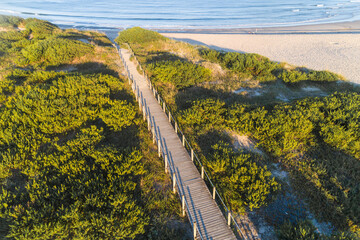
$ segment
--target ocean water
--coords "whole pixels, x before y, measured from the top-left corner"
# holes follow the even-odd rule
[[[7,14],[25,17],[34,17],[50,21],[61,26],[81,28],[126,28],[134,26],[163,29],[167,28],[188,29],[236,28],[257,27],[290,26],[360,20],[360,0],[251,0],[125,0],[0,0],[0,14]]]

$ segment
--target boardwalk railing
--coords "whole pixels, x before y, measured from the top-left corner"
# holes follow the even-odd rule
[[[126,44],[135,60],[137,65],[141,71],[141,73],[147,81],[148,84],[159,104],[168,118],[169,122],[173,127],[176,133],[180,139],[184,147],[200,173],[202,179],[206,182],[210,192],[212,192],[212,197],[218,205],[227,221],[227,224],[231,227],[238,238],[243,239],[247,239],[232,215],[230,210],[226,205],[218,192],[216,187],[210,178],[202,163],[186,138],[184,133],[181,130],[178,124],[171,113],[165,102],[149,79],[136,57],[130,46]],[[170,160],[171,156],[168,151],[165,140],[161,140],[161,134],[157,127],[153,117],[151,115],[150,110],[147,106],[142,96],[142,94],[134,80],[133,75],[131,74],[120,50],[118,51],[126,69],[128,78],[139,104],[139,108],[143,113],[144,120],[147,120],[149,131],[151,131],[153,136],[153,142],[157,144],[158,147],[159,157],[163,157],[165,164],[165,171],[170,170],[170,175],[173,182],[173,190],[175,193],[177,187],[182,204],[182,211],[184,216],[186,211],[193,229],[194,238],[198,235],[200,239],[204,239],[199,230],[198,223],[194,219],[189,210],[189,206],[185,200],[185,196],[178,184],[179,180],[176,175]]]

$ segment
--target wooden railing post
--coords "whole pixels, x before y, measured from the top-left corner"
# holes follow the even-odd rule
[[[185,148],[185,135],[183,133],[182,138],[182,143]]]
[[[178,131],[177,121],[176,123],[175,121],[175,133],[179,132]]]
[[[191,160],[194,161],[194,151],[191,147]]]
[[[147,120],[146,119],[146,108],[144,104],[143,106],[143,121]]]
[[[228,217],[227,222],[228,226],[232,225],[231,224],[231,213],[229,209],[228,211],[228,215],[227,219]]]
[[[163,104],[163,111],[166,112],[166,106],[164,101]]]
[[[197,231],[196,225],[196,221],[194,221],[193,224],[193,236],[194,240],[196,239]]]
[[[155,129],[155,128],[153,125],[152,128],[153,141],[154,145],[156,142]]]
[[[152,130],[151,129],[150,122],[150,116],[148,113],[147,117],[148,127],[148,131]]]
[[[176,180],[175,171],[173,174],[173,193],[176,193]]]
[[[171,124],[171,112],[169,110],[169,121]]]
[[[213,190],[213,197],[212,195],[213,199],[214,201],[216,197],[216,189],[214,185]]]
[[[138,102],[139,104],[139,108],[141,112],[142,110],[142,101],[140,100],[142,100],[139,96]]]
[[[201,170],[201,178],[204,179],[204,167],[202,165]]]
[[[161,140],[158,135],[158,153],[159,159],[161,156]]]
[[[186,196],[182,195],[182,216],[185,217],[185,197]]]
[[[169,172],[168,171],[168,154],[165,154],[165,158],[164,162],[165,168],[165,173]]]

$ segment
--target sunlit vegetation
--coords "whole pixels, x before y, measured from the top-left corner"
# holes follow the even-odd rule
[[[24,21],[24,23],[26,30],[30,33],[29,38],[39,39],[43,39],[48,37],[51,35],[61,31],[56,25],[52,24],[49,22],[33,18],[29,18]]]
[[[92,52],[93,46],[84,43],[80,41],[66,39],[60,38],[47,38],[49,39],[39,41],[33,44],[26,46],[22,51],[23,56],[28,60],[30,64],[34,64],[40,62],[48,66],[58,66],[61,64],[71,63],[74,58],[79,58],[87,54]]]
[[[17,28],[20,23],[21,23],[23,19],[18,17],[13,16],[1,15],[0,16],[0,27],[2,28],[9,29],[13,29]]]
[[[267,58],[263,56],[256,54],[250,54],[233,52],[229,52],[225,53],[210,49],[205,49],[201,51],[201,56],[209,61],[219,63],[223,67],[228,69],[236,73],[240,73],[248,75],[262,82],[265,81],[272,81],[276,79],[274,72],[280,68],[279,64],[271,61]]]
[[[252,210],[260,207],[266,205],[269,195],[277,191],[279,187],[279,185],[271,175],[271,172],[264,167],[259,166],[256,162],[251,160],[252,154],[237,153],[226,143],[220,141],[219,143],[212,146],[206,157],[206,165],[213,180],[215,182],[224,198],[225,202],[236,212],[245,212],[247,208]]]
[[[301,220],[295,223],[291,223],[290,221],[287,221],[283,224],[282,224],[278,230],[278,239],[281,240],[291,240],[295,239],[300,240],[316,240],[320,239],[325,240],[356,240],[357,238],[354,234],[350,233],[337,233],[330,236],[327,236],[319,233],[312,223],[308,220]]]
[[[334,73],[327,71],[291,70],[285,69],[283,64],[274,62],[263,56],[257,54],[253,54],[233,52],[221,52],[211,49],[204,49],[200,51],[203,58],[212,62],[220,64],[223,68],[228,69],[238,74],[245,74],[256,80],[262,82],[273,81],[279,78],[286,83],[295,83],[300,81],[329,82],[343,80],[342,77]]]
[[[149,65],[148,68],[151,73],[153,78],[155,82],[166,83],[170,83],[176,87],[176,88],[180,89],[191,86],[195,84],[207,81],[211,78],[211,74],[210,70],[198,65],[193,64],[189,62],[180,61],[179,59],[175,61],[160,61]]]
[[[289,223],[281,222],[276,225],[281,239],[356,239],[360,233],[359,207],[360,137],[360,99],[358,87],[340,82],[344,78],[328,71],[315,71],[274,62],[265,57],[256,54],[228,53],[188,45],[179,49],[179,42],[155,37],[145,42],[135,40],[145,32],[136,28],[120,32],[118,39],[133,33],[135,37],[129,42],[142,65],[176,117],[180,127],[199,155],[226,202],[234,212],[242,212],[264,207],[276,197],[281,187],[265,165],[279,162],[290,175],[291,183],[296,192],[306,202],[306,208],[312,212],[319,221],[330,222],[336,229],[332,235],[326,236],[319,233],[310,222],[300,215]],[[265,89],[286,86],[288,90],[300,91],[301,87],[316,86],[323,90],[321,97],[296,98],[300,100],[281,103],[276,97],[276,92],[271,91],[268,97],[266,90],[262,101],[254,101],[250,98],[233,92],[235,87],[245,87],[250,90],[252,85]],[[247,149],[233,149],[227,130],[252,138],[263,153],[252,152]],[[189,73],[198,66],[211,67],[210,76],[198,81],[183,81],[176,77],[185,75],[183,66],[171,67],[181,63],[189,64]],[[179,86],[180,81],[187,86]],[[199,55],[192,53],[197,50]]]
[[[136,43],[140,44],[147,43],[159,40],[164,40],[165,38],[160,34],[153,31],[148,30],[138,27],[133,27],[135,28],[128,29],[124,31],[123,30],[115,40],[118,44],[127,43]]]
[[[93,32],[83,32],[76,30],[62,30],[47,22],[34,19],[25,19],[9,20],[15,30],[0,33],[0,43],[4,42],[1,59],[0,94],[0,239],[187,239],[187,230],[186,219],[179,217],[180,206],[177,196],[172,193],[168,176],[164,173],[162,163],[158,158],[145,124],[138,113],[137,106],[129,87],[121,76],[117,53],[105,35]],[[17,30],[18,25],[25,26],[26,30]],[[81,42],[84,38],[89,42]]]

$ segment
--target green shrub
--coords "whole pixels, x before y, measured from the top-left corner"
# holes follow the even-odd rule
[[[33,44],[27,46],[21,51],[24,57],[30,61],[30,63],[35,63],[42,62],[43,65],[48,66],[58,66],[62,64],[70,63],[73,59],[81,57],[85,55],[93,52],[93,46],[83,43],[80,41],[58,38],[48,38],[50,39],[42,40],[38,41]]]
[[[180,117],[178,119],[180,124],[189,127],[193,130],[197,131],[202,130],[208,130],[208,129],[221,127],[224,124],[226,108],[224,107],[225,103],[218,100],[210,99],[206,99],[204,100],[200,100],[192,102],[192,107],[180,113]]]
[[[282,160],[284,165],[288,167],[297,182],[299,191],[311,201],[312,210],[325,221],[330,221],[337,227],[342,230],[352,229],[354,232],[358,231],[359,218],[360,214],[358,206],[360,202],[357,183],[360,179],[354,172],[360,169],[359,157],[360,147],[359,113],[360,97],[359,93],[340,93],[317,99],[305,99],[292,104],[278,105],[273,108],[253,108],[242,105],[234,105],[230,110],[226,125],[239,132],[248,134],[257,140],[260,146],[272,155]]]
[[[142,156],[136,151],[125,154],[113,148],[96,147],[104,137],[102,131],[95,126],[87,128],[83,128],[73,139],[67,141],[60,145],[52,144],[52,153],[44,153],[37,157],[40,168],[35,178],[31,178],[22,189],[18,188],[0,187],[0,216],[13,224],[7,237],[23,239],[71,239],[75,238],[82,239],[126,239],[133,238],[140,233],[144,233],[144,227],[148,220],[144,215],[144,211],[134,198],[134,192],[138,176],[144,173],[143,166],[140,161]]]
[[[33,18],[29,18],[25,20],[25,27],[31,34],[33,38],[38,39],[43,39],[47,37],[49,37],[56,32],[58,32],[61,30],[55,25],[50,23],[50,22]]]
[[[0,39],[5,40],[14,41],[18,41],[24,39],[24,34],[22,32],[16,31],[3,31],[5,32],[0,32]]]
[[[152,63],[147,66],[148,70],[151,72],[153,81],[161,83],[169,83],[173,84],[176,88],[180,89],[194,85],[203,82],[211,80],[211,74],[210,70],[198,65],[188,62],[177,60],[175,61],[163,61]]]
[[[0,27],[9,28],[17,28],[18,26],[23,20],[22,18],[14,16],[0,15]]]
[[[218,187],[217,189],[223,197],[227,205],[230,206],[231,210],[237,212],[244,212],[248,207],[251,211],[254,209],[266,205],[269,195],[273,193],[279,189],[279,185],[271,175],[271,172],[265,167],[261,167],[251,160],[251,154],[239,154],[234,152],[224,141],[212,146],[212,151],[208,153],[205,164],[210,174],[212,179]]]
[[[122,43],[137,44],[142,44],[160,40],[164,40],[167,39],[160,34],[156,32],[148,30],[138,27],[132,27],[134,28],[127,29],[120,32],[118,36],[115,40],[119,45],[124,44]]]
[[[221,53],[219,51],[212,49],[201,49],[200,51],[200,55],[204,58],[210,61],[210,62],[219,63],[221,60]]]
[[[295,83],[301,81],[308,80],[308,78],[307,74],[299,71],[293,70],[295,71],[290,71],[284,70],[286,71],[282,71],[280,75],[278,77],[284,81],[284,82],[289,83]]]
[[[316,233],[316,229],[312,223],[308,220],[300,220],[300,221],[294,224],[290,222],[286,222],[282,225],[280,227],[278,231],[278,236],[279,240],[316,240],[320,239],[320,234]]]
[[[341,80],[340,76],[334,73],[326,71],[310,71],[307,75],[308,80],[312,81],[316,81],[329,82]]]
[[[219,63],[225,68],[230,70],[236,73],[242,73],[250,75],[261,82],[271,81],[276,80],[276,76],[272,73],[279,68],[279,64],[271,61],[267,58],[263,56],[257,54],[253,54],[233,52],[228,52],[224,53],[213,50],[201,50],[200,53],[202,57],[212,62]]]

